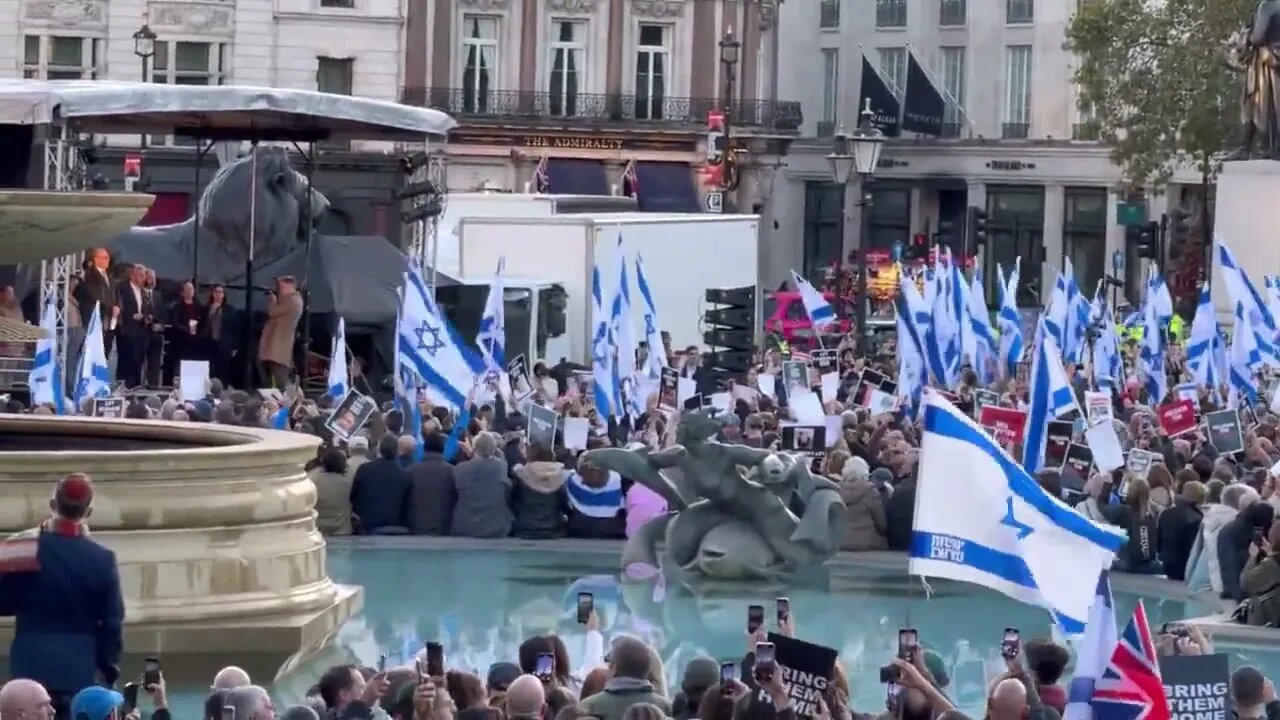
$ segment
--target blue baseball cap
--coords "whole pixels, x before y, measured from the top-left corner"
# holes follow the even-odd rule
[[[75,720],[106,720],[111,717],[113,711],[123,705],[124,701],[122,694],[110,688],[99,686],[90,686],[81,690],[73,697],[71,707],[71,717]]]

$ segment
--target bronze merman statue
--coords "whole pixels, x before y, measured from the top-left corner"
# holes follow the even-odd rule
[[[1242,136],[1240,145],[1227,156],[1225,160],[1241,160],[1259,158],[1280,159],[1280,49],[1280,0],[1260,0],[1249,25],[1238,34],[1232,47],[1231,64],[1244,73],[1241,95]],[[1258,146],[1258,152],[1254,152],[1255,139]]]

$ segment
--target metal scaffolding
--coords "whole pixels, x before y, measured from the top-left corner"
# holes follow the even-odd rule
[[[49,126],[49,134],[45,142],[44,189],[50,191],[79,192],[86,190],[88,173],[82,155],[82,149],[77,137],[67,126]],[[75,369],[66,367],[69,341],[67,318],[67,309],[70,303],[70,280],[79,262],[78,256],[70,254],[64,256],[41,261],[40,313],[52,301],[56,308],[56,331],[59,367],[63,368],[63,378],[70,378]]]
[[[438,257],[438,242],[439,222],[447,203],[447,187],[445,159],[442,155],[432,154],[427,164],[414,170],[407,180],[410,185],[425,182],[431,182],[439,193],[440,214],[411,222],[409,242],[405,251],[415,264],[428,272],[428,282],[433,294],[437,283],[436,268]],[[426,195],[418,195],[412,201],[410,211],[436,200]]]

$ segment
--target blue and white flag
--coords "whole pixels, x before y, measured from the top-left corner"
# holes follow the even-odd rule
[[[1153,406],[1163,403],[1168,392],[1168,378],[1166,373],[1163,341],[1161,330],[1164,326],[1160,319],[1160,301],[1158,295],[1149,292],[1143,306],[1143,322],[1144,332],[1140,352],[1140,364],[1143,370],[1145,387],[1147,391],[1147,402]],[[1156,276],[1152,267],[1152,277]]]
[[[595,265],[592,272],[592,295],[594,324],[592,346],[592,370],[594,381],[594,397],[597,410],[601,417],[619,415],[623,410],[614,402],[618,394],[618,381],[616,375],[615,349],[612,343],[613,339],[610,330],[610,316],[606,309],[602,287],[600,267]]]
[[[1269,339],[1276,335],[1277,323],[1269,308],[1269,303],[1265,302],[1234,255],[1219,237],[1216,241],[1217,249],[1217,256],[1221,269],[1226,290],[1232,307],[1243,305],[1244,315],[1254,329],[1267,331],[1264,335]]]
[[[1173,315],[1173,308],[1171,296],[1166,283],[1154,265],[1150,265],[1146,298],[1152,303],[1160,327],[1167,327]]]
[[[1093,346],[1092,368],[1096,388],[1111,390],[1113,394],[1123,383],[1123,367],[1118,334],[1110,307],[1103,301],[1101,305],[1099,320],[1099,335]]]
[[[336,400],[344,398],[350,389],[350,383],[348,365],[348,351],[345,336],[345,320],[339,316],[337,330],[332,342],[331,357],[328,373],[327,386],[327,394]]]
[[[499,259],[496,273],[491,283],[476,337],[476,343],[489,369],[504,371],[506,367],[505,350],[505,306],[504,302],[505,288],[504,283],[505,257]]]
[[[620,474],[609,470],[606,482],[599,488],[589,487],[577,472],[569,473],[565,484],[570,506],[579,513],[585,516],[595,518],[614,518],[624,507],[624,498]]]
[[[618,278],[611,305],[610,329],[613,336],[616,350],[616,368],[619,384],[619,405],[633,418],[639,417],[645,410],[645,398],[641,398],[635,384],[636,364],[636,344],[631,312],[631,296],[626,255],[623,248],[621,235],[619,234],[617,246],[619,269]]]
[[[1016,301],[1016,293],[1020,278],[1020,257],[1006,282],[1000,285],[1000,307],[997,317],[997,325],[1000,335],[999,365],[1005,378],[1016,378],[1017,366],[1022,358],[1024,347],[1021,324]]]
[[[63,385],[59,351],[56,314],[57,310],[56,298],[51,296],[41,315],[40,326],[45,336],[38,340],[28,379],[32,406],[50,404],[58,415],[65,414]]]
[[[1112,595],[1109,580],[1109,572],[1104,570],[1099,577],[1094,599],[1083,635],[1075,645],[1076,663],[1074,675],[1068,690],[1067,704],[1063,720],[1095,720],[1091,703],[1097,683],[1107,669],[1119,639]]]
[[[1078,364],[1083,361],[1083,355],[1087,347],[1086,336],[1090,322],[1091,304],[1089,300],[1081,291],[1076,281],[1073,266],[1068,258],[1065,263],[1068,275],[1068,322],[1066,330],[1066,336],[1068,347],[1066,354],[1068,361]]]
[[[1268,308],[1273,318],[1280,318],[1280,276],[1268,276],[1265,278],[1267,283],[1266,298]],[[1279,334],[1275,340],[1280,340]]]
[[[1256,337],[1245,314],[1244,303],[1237,303],[1228,372],[1229,393],[1228,398],[1228,407],[1234,409],[1244,405],[1254,406],[1258,400],[1258,391],[1254,376],[1254,369],[1262,364],[1256,341]]]
[[[900,273],[900,291],[894,300],[898,341],[897,345],[899,358],[898,396],[908,401],[914,407],[918,407],[921,392],[927,384],[928,378],[924,333],[918,325],[917,318],[922,315],[928,323],[928,314],[913,282],[905,273]]]
[[[396,379],[395,388],[394,404],[401,413],[404,433],[413,438],[415,442],[413,457],[414,462],[421,462],[424,452],[424,437],[422,431],[422,415],[418,389],[419,381],[415,374],[407,367],[402,365]]]
[[[1047,321],[1041,316],[1032,357],[1028,398],[1028,410],[1024,433],[1023,466],[1027,473],[1034,473],[1041,469],[1047,443],[1049,423],[1073,410],[1079,411],[1077,400],[1062,363],[1062,356],[1055,340],[1046,328]]]
[[[990,322],[981,272],[975,270],[968,294],[969,319],[975,346],[975,357],[972,363],[982,386],[988,386],[995,380],[994,361],[997,356],[996,340]]]
[[[1218,326],[1211,303],[1208,285],[1203,285],[1199,292],[1197,308],[1191,325],[1186,347],[1186,365],[1192,379],[1200,387],[1213,388],[1222,381],[1215,374],[1214,350],[1218,337]]]
[[[110,372],[103,339],[100,305],[95,303],[88,322],[80,360],[80,364],[74,400],[77,410],[81,409],[83,401],[92,398],[105,397],[110,394]]]
[[[1067,328],[1070,316],[1069,310],[1070,302],[1068,295],[1068,285],[1066,277],[1063,273],[1059,273],[1047,307],[1043,315],[1043,321],[1047,331],[1060,349],[1065,349],[1067,342]]]
[[[272,428],[278,430],[289,430],[290,407],[287,403],[278,408],[272,420]]]
[[[1085,630],[1095,593],[1094,579],[1110,565],[1127,536],[1113,526],[1096,524],[1048,493],[973,421],[936,392],[927,391],[925,401],[909,568],[911,574],[968,582],[993,589],[1019,601],[1046,608],[1068,636]]]
[[[398,328],[398,363],[405,366],[435,391],[437,396],[455,409],[465,408],[468,395],[485,369],[485,363],[477,354],[471,351],[442,313],[429,292],[419,269],[411,265],[406,275]]]
[[[834,322],[836,318],[834,311],[822,294],[810,283],[793,270],[793,280],[814,330],[819,331]]]
[[[951,295],[950,309],[956,324],[955,342],[961,357],[961,363],[966,359],[975,370],[978,366],[977,351],[977,342],[974,334],[969,286],[965,280],[959,263],[952,259],[949,264],[949,284]],[[959,372],[955,378],[959,381]]]
[[[660,378],[662,369],[668,366],[665,345],[662,338],[662,330],[652,292],[647,279],[641,257],[637,252],[636,265],[637,288],[643,302],[642,315],[645,326],[644,335],[649,350],[647,356],[646,367],[641,369],[651,378]]]

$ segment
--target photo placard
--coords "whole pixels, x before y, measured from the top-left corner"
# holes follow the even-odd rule
[[[1094,465],[1093,450],[1085,444],[1071,443],[1068,448],[1062,465],[1061,470],[1071,469],[1079,478],[1088,479]]]
[[[92,398],[90,402],[90,416],[111,419],[122,419],[125,417],[126,403],[125,398],[116,396],[111,397],[106,397]]]
[[[781,427],[781,449],[785,451],[820,456],[826,451],[826,428],[825,423],[821,425],[787,425]]]
[[[535,404],[529,406],[528,419],[526,430],[526,438],[530,446],[548,448],[554,448],[559,415],[553,410],[539,405]]]
[[[1210,443],[1216,448],[1219,454],[1234,454],[1244,451],[1240,417],[1235,410],[1221,410],[1205,414],[1206,434]]]
[[[679,408],[678,399],[679,378],[678,373],[675,369],[668,367],[663,367],[659,383],[659,398],[658,405],[660,409],[669,414],[674,412]]]
[[[534,395],[535,391],[531,379],[530,371],[524,354],[520,354],[510,360],[507,365],[507,371],[512,397],[516,405],[519,405]]]
[[[377,408],[376,402],[372,399],[353,389],[347,393],[339,404],[330,415],[326,421],[325,426],[336,437],[344,441],[348,441],[362,429]]]

